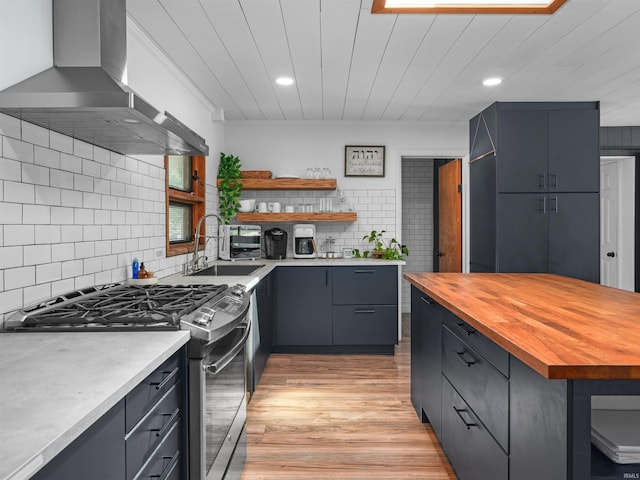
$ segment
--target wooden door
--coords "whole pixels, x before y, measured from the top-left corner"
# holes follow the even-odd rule
[[[457,159],[438,167],[438,189],[439,257],[439,272],[461,272],[461,254],[462,246],[461,223],[461,159]]]

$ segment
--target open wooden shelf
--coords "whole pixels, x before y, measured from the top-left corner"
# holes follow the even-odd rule
[[[289,178],[261,179],[256,179],[246,178],[242,180],[243,190],[334,190],[338,187],[336,179],[293,179]],[[218,188],[220,187],[221,179],[217,179],[217,184]]]
[[[357,212],[328,212],[326,213],[237,213],[237,220],[240,222],[267,223],[272,222],[308,222],[312,223],[321,222],[355,222],[357,219]]]

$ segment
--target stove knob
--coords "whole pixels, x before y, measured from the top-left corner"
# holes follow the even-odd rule
[[[231,293],[236,296],[241,297],[244,295],[245,291],[245,287],[244,285],[236,284],[236,285],[230,288]]]
[[[211,308],[203,307],[197,311],[194,316],[193,323],[205,326],[212,320],[216,313],[216,310]]]

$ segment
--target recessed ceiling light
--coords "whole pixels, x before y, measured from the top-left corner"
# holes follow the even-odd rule
[[[472,13],[491,13],[552,14],[567,0],[373,0],[371,12],[376,13]]]
[[[124,118],[122,121],[126,123],[133,124],[141,123],[139,121],[139,120],[132,118]]]
[[[488,78],[482,81],[483,85],[488,86],[494,86],[498,85],[502,83],[503,79],[498,77],[491,77],[493,78]]]
[[[280,77],[276,79],[276,83],[280,84],[278,85],[283,85],[288,86],[286,85],[291,85],[294,83],[294,79],[290,77]]]

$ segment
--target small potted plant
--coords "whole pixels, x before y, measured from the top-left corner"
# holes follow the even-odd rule
[[[385,232],[384,230],[380,231],[373,230],[368,234],[364,235],[362,239],[368,241],[374,248],[370,251],[365,249],[362,253],[357,248],[355,252],[356,258],[361,257],[368,257],[384,259],[389,260],[403,260],[405,255],[410,254],[406,246],[402,245],[394,238],[393,238],[388,242],[384,240],[383,235]]]
[[[241,167],[239,157],[232,155],[227,155],[221,151],[221,155],[217,178],[222,179],[218,188],[219,202],[219,215],[224,224],[229,224],[230,219],[237,214],[239,207],[239,200],[242,194]]]

